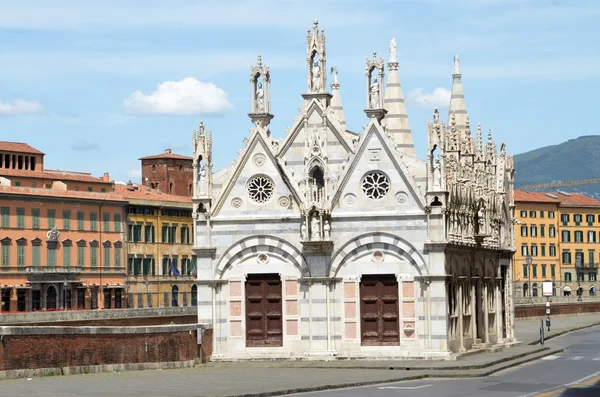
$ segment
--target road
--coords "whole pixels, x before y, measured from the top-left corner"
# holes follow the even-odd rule
[[[405,396],[416,397],[480,397],[546,397],[553,396],[576,397],[600,397],[600,325],[559,337],[547,342],[547,345],[565,348],[564,353],[546,357],[541,360],[497,373],[486,378],[462,379],[427,379],[420,381],[411,381],[374,386],[309,393],[295,394],[294,397],[401,397]]]

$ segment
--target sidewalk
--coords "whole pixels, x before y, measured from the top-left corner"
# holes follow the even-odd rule
[[[566,332],[595,325],[600,325],[600,313],[591,313],[586,315],[566,316],[562,316],[554,318],[551,315],[551,332],[547,331],[544,317],[544,334],[546,340],[553,338]],[[539,331],[541,318],[536,319],[532,319],[516,321],[515,326],[517,338],[525,344],[533,344],[539,342]]]

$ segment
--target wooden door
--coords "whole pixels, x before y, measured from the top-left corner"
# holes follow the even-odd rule
[[[399,303],[398,284],[395,275],[363,275],[360,286],[360,291],[361,339],[362,345],[371,346],[380,346],[399,345]]]
[[[282,318],[282,283],[278,274],[252,274],[247,276],[245,285],[246,307],[246,347],[279,347],[283,345]]]

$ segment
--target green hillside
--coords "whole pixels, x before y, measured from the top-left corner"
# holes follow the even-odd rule
[[[576,138],[557,145],[548,146],[514,156],[515,164],[515,187],[526,185],[564,181],[570,181],[595,178],[600,178],[600,135],[593,135]],[[562,187],[558,190],[583,193],[600,200],[600,184],[591,184],[568,187]]]

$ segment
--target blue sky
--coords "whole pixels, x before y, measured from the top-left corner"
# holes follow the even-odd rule
[[[583,135],[598,134],[596,118],[600,80],[599,21],[600,3],[596,0],[255,0],[251,1],[117,0],[0,0],[0,140],[25,141],[46,153],[47,168],[87,171],[99,176],[108,171],[113,179],[139,181],[139,157],[169,149],[190,156],[192,131],[202,119],[213,132],[215,170],[231,163],[249,132],[249,71],[259,53],[272,70],[272,130],[274,137],[283,137],[302,103],[301,94],[306,91],[305,35],[315,17],[326,34],[328,67],[337,65],[348,128],[358,132],[367,121],[364,111],[364,61],[375,50],[387,59],[389,39],[396,37],[402,84],[418,156],[424,157],[426,149],[426,123],[438,103],[442,114],[447,114],[447,92],[451,87],[454,54],[459,54],[467,105],[472,123],[481,122],[485,132],[490,127],[497,141],[506,140],[508,152],[515,154]]]

